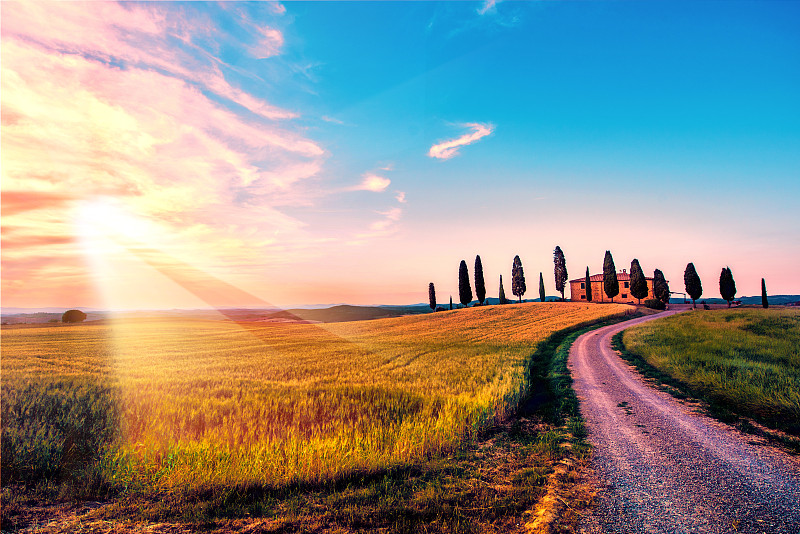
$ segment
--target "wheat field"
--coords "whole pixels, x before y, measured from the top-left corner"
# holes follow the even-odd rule
[[[359,472],[371,472],[447,453],[492,421],[512,413],[528,390],[527,369],[537,345],[556,331],[631,311],[630,306],[569,303],[535,303],[518,305],[491,306],[388,319],[319,325],[199,320],[138,319],[91,324],[4,328],[2,332],[2,478],[30,482],[68,478],[121,491],[181,491],[223,486],[254,485],[272,487],[329,480]]]

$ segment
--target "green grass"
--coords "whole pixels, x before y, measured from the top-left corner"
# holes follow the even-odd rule
[[[697,311],[680,314],[626,330],[616,341],[618,349],[648,374],[682,392],[706,401],[714,413],[724,418],[744,416],[770,428],[800,436],[800,311],[787,309],[733,309],[708,312]]]

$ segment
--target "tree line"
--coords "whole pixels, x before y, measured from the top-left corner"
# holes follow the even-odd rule
[[[475,293],[474,298],[466,260],[460,261],[458,276],[459,301],[463,307],[469,306],[476,297],[480,306],[486,303],[486,288],[481,258],[477,254],[474,265],[474,279]],[[607,250],[604,257],[602,290],[611,301],[620,293],[619,282],[617,272],[611,252]],[[671,292],[668,283],[660,269],[655,269],[653,276],[653,299],[645,301],[645,305],[663,310],[669,302]],[[631,295],[641,304],[641,299],[646,299],[649,294],[647,279],[638,259],[634,258],[631,263],[629,289]],[[565,300],[564,293],[568,279],[568,275],[565,256],[560,246],[556,246],[553,254],[555,290],[561,293],[561,301]],[[520,258],[518,254],[513,258],[511,275],[512,279],[511,291],[520,304],[527,289],[523,266]],[[690,261],[686,267],[684,274],[684,284],[686,292],[692,300],[693,308],[703,292],[702,284],[694,266]],[[730,307],[736,295],[736,287],[730,267],[724,267],[721,273],[719,282],[720,294]],[[593,302],[593,292],[590,272],[587,265],[584,284],[587,302]],[[429,284],[429,304],[432,310],[445,309],[437,306],[434,282]],[[510,303],[505,294],[502,275],[500,275],[498,298],[500,304]],[[545,303],[546,297],[543,273],[539,272],[539,300]],[[767,309],[768,305],[765,282],[762,277],[762,306]],[[453,309],[453,300],[451,295],[448,309]]]

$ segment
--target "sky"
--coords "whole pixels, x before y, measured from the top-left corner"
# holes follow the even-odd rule
[[[2,306],[126,309],[325,304],[404,304],[426,302],[428,283],[433,281],[440,304],[458,298],[458,263],[481,256],[489,296],[496,296],[500,274],[509,295],[512,259],[520,255],[533,299],[539,271],[553,296],[553,249],[563,248],[570,279],[601,272],[605,250],[610,250],[620,271],[636,257],[649,277],[659,267],[675,291],[682,291],[685,264],[694,262],[703,284],[703,297],[718,297],[720,269],[730,266],[740,295],[759,295],[762,276],[770,294],[800,294],[796,269],[800,260],[800,2],[338,2],[237,3],[3,2],[1,15]]]

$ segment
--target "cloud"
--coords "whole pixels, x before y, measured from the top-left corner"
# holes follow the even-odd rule
[[[181,259],[209,269],[242,266],[241,270],[304,257],[324,238],[312,234],[304,222],[281,211],[278,206],[304,202],[305,191],[297,185],[319,174],[328,153],[291,120],[299,114],[273,106],[262,97],[231,84],[223,74],[224,61],[200,46],[221,32],[212,20],[189,7],[174,8],[168,4],[93,4],[91,9],[72,3],[22,3],[3,5],[2,36],[2,152],[3,302],[46,300],[64,287],[91,288],[92,280],[80,248],[74,245],[95,224],[106,233],[123,232],[139,220],[147,238]],[[264,30],[263,37],[277,47],[283,43],[281,34]],[[98,203],[112,206],[93,218]],[[59,25],[42,25],[48,19],[59,20]],[[110,255],[123,253],[112,247],[105,252]]]
[[[358,245],[363,244],[366,240],[388,236],[395,232],[396,228],[396,223],[401,219],[403,211],[400,207],[395,207],[385,211],[381,211],[375,212],[382,216],[382,218],[369,224],[367,231],[361,232],[356,234],[356,239],[349,242],[352,245]]]
[[[391,180],[373,173],[368,172],[363,175],[362,183],[356,186],[351,190],[362,191],[383,192],[391,184]]]
[[[465,134],[458,138],[446,141],[433,145],[430,149],[428,155],[433,158],[444,159],[449,159],[457,155],[459,148],[473,143],[490,134],[495,130],[493,124],[468,123],[463,126],[473,129],[471,133]]]
[[[501,0],[485,0],[483,5],[477,10],[478,14],[483,15],[488,12],[492,12],[496,11],[495,6]]]
[[[400,203],[406,203],[407,201],[405,192],[400,191],[396,191],[395,199]]]
[[[281,15],[285,14],[286,10],[285,6],[279,2],[269,2],[268,5],[269,5],[271,10],[274,14]]]

